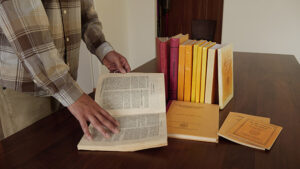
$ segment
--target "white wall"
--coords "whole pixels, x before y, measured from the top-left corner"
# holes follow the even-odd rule
[[[125,0],[127,5],[127,25],[129,56],[129,61],[132,69],[137,67],[154,58],[155,58],[155,38],[157,34],[156,32],[157,28],[156,21],[156,0]]]
[[[155,48],[156,26],[156,0],[95,0],[95,7],[101,21],[103,25],[103,31],[108,42],[110,42],[115,49],[117,51],[126,57],[128,60],[132,69],[137,67],[154,58],[155,56]],[[107,70],[101,66],[101,73]]]
[[[300,59],[300,17],[300,0],[224,0],[223,28],[222,35],[222,43],[230,42],[234,44],[234,50],[237,51],[254,52],[269,53],[290,54],[295,55],[299,63]]]
[[[84,42],[82,41],[81,43],[79,61],[78,76],[77,81],[79,85],[85,93],[89,93],[88,94],[92,92],[94,87],[93,76],[94,73],[92,63],[92,57],[94,57],[88,50]],[[96,65],[97,67],[97,64]]]
[[[94,0],[96,10],[103,27],[103,31],[107,41],[111,43],[115,50],[122,54],[127,58],[132,69],[137,67],[154,58],[155,56],[156,19],[156,0]],[[99,75],[102,73],[108,72],[106,68],[102,66],[98,59],[87,50],[86,46],[83,42],[81,45],[79,65],[78,75],[78,79],[77,81],[81,87],[86,93],[90,93],[96,87]]]

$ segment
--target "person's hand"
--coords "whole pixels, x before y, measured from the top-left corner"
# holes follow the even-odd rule
[[[123,73],[130,72],[131,69],[126,58],[120,54],[115,51],[110,51],[112,52],[107,53],[102,61],[103,64],[108,68],[111,73],[115,72],[119,72]]]
[[[109,132],[110,133],[107,129],[114,133],[119,133],[119,123],[107,112],[102,108],[92,99],[87,94],[83,94],[77,101],[68,107],[69,110],[75,117],[79,122],[84,133],[89,140],[93,139],[92,138],[91,134],[89,131],[88,127],[87,122],[90,122],[104,137],[109,138],[110,136]]]

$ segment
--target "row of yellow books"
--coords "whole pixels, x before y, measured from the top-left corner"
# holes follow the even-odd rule
[[[233,59],[232,44],[227,44],[221,45],[214,42],[203,40],[198,41],[194,40],[187,40],[179,45],[178,66],[178,81],[177,100],[198,103],[219,104],[221,109],[223,109],[233,96]]]

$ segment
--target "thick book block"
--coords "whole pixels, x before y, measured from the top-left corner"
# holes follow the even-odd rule
[[[205,92],[206,76],[207,60],[207,53],[208,49],[216,44],[217,43],[212,42],[206,46],[203,47],[202,62],[201,78],[200,89],[200,103],[204,103],[205,96]]]
[[[180,34],[175,36],[170,39],[170,62],[169,81],[169,90],[168,92],[169,100],[177,100],[177,95],[178,77],[178,65],[179,49],[179,45],[184,42],[188,40],[189,36],[188,34],[186,35],[185,35]]]

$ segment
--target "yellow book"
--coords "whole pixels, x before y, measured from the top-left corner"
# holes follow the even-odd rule
[[[202,68],[201,70],[202,64],[202,57],[203,47],[208,45],[211,43],[209,42],[205,42],[204,44],[200,45],[199,46],[197,52],[197,56],[198,60],[197,58],[196,71],[196,85],[195,89],[196,93],[196,97],[195,102],[198,103],[200,102],[200,92],[201,76],[201,72]]]
[[[177,98],[179,101],[183,101],[184,99],[184,78],[185,72],[184,74],[185,68],[185,46],[186,44],[191,42],[193,40],[189,40],[185,42],[181,44],[180,44],[179,48],[178,65],[178,83]]]
[[[191,41],[191,42],[186,44],[185,47],[185,65],[184,86],[184,101],[190,101],[191,99],[191,95],[192,71],[193,48],[193,44],[197,41]]]
[[[187,102],[179,101],[172,101],[169,109],[167,113],[167,129],[168,137],[191,140],[217,143],[218,141],[219,117],[219,106],[212,104],[204,104]]]
[[[197,78],[196,74],[197,70],[198,56],[198,47],[208,41],[202,40],[194,44],[193,49],[193,64],[192,71],[193,69],[192,74],[192,80],[191,97],[191,102],[196,102],[196,76]]]
[[[212,42],[208,45],[203,47],[202,62],[201,78],[200,89],[200,103],[204,103],[205,97],[205,90],[206,74],[207,58],[207,53],[208,49],[216,44],[217,43]]]

